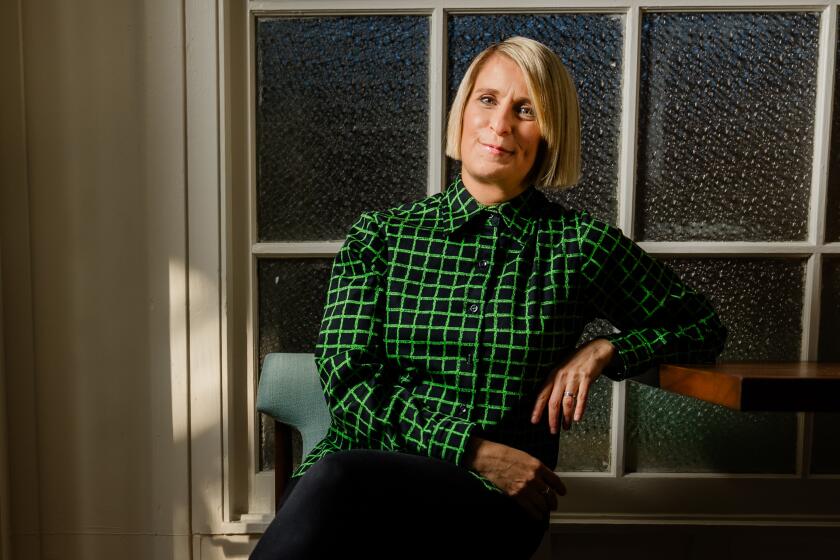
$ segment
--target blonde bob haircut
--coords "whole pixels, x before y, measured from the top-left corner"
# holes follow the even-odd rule
[[[571,187],[579,181],[581,172],[580,126],[579,103],[574,83],[568,71],[558,56],[542,43],[525,37],[515,36],[492,45],[477,55],[468,68],[459,86],[448,117],[446,140],[446,155],[457,160],[461,160],[461,142],[463,115],[482,65],[490,56],[497,53],[505,55],[514,61],[524,74],[541,133],[540,147],[531,171],[525,180],[547,187],[561,189]]]

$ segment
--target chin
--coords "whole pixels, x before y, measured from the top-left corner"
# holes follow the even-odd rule
[[[476,179],[485,182],[509,183],[513,179],[513,175],[506,166],[480,166],[477,168],[469,168],[469,174]]]

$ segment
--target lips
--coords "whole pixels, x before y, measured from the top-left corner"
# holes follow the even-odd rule
[[[479,142],[492,153],[499,154],[512,154],[514,150],[507,149],[499,145],[491,144]]]

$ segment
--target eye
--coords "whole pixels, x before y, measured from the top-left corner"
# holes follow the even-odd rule
[[[535,115],[533,108],[529,105],[523,105],[519,107],[519,113],[524,116],[533,118]]]
[[[478,98],[478,99],[480,103],[487,105],[492,104],[493,100],[492,96],[488,95],[483,95]]]

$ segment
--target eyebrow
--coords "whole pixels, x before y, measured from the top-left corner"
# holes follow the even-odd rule
[[[488,93],[498,95],[499,91],[495,89],[491,88],[477,88],[474,93]],[[517,99],[516,98],[515,102],[525,102],[532,103],[529,97],[521,97]]]

